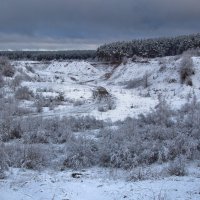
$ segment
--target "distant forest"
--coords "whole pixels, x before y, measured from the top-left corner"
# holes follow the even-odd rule
[[[12,60],[31,60],[40,61],[45,60],[43,61],[57,60],[76,59],[86,59],[95,58],[96,55],[96,51],[90,50],[74,50],[72,51],[0,51],[0,56],[4,56],[7,57]]]
[[[147,39],[133,40],[128,42],[122,41],[124,42],[118,42],[107,44],[101,46],[96,50],[84,50],[62,51],[0,51],[0,56],[5,56],[12,60],[33,60],[40,61],[44,60],[46,61],[55,60],[78,59],[92,59],[97,58],[101,61],[122,61],[123,57],[131,58],[135,56],[150,58],[179,55],[188,50],[193,49],[200,48],[200,33],[196,34],[188,35],[173,37],[157,38],[151,39]]]
[[[100,46],[97,50],[97,56],[100,60],[111,61],[119,61],[126,57],[130,58],[134,56],[137,56],[151,58],[167,56],[172,56],[181,54],[185,51],[191,49],[195,49],[200,47],[200,34],[191,34],[193,35],[189,35],[181,36],[164,38],[148,39],[134,40],[127,42],[118,42],[107,44]]]

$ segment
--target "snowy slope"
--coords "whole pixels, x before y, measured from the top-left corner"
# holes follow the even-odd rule
[[[82,82],[91,80],[96,79],[101,75],[99,70],[93,67],[90,63],[84,61],[78,62],[79,61],[75,61],[71,62],[55,62],[51,63],[47,69],[47,71],[60,74],[63,74],[69,78]]]
[[[157,104],[159,95],[162,95],[173,107],[178,108],[194,95],[200,98],[200,70],[199,66],[200,62],[200,57],[193,57],[195,73],[192,77],[193,86],[189,86],[180,83],[180,77],[179,73],[180,67],[181,57],[166,57],[162,58],[149,59],[148,62],[133,62],[129,60],[126,65],[122,64],[114,68],[108,65],[103,67],[101,63],[91,63],[83,61],[64,61],[60,62],[54,61],[48,63],[36,62],[27,62],[23,61],[15,62],[18,68],[20,67],[32,77],[36,76],[37,77],[36,81],[26,81],[21,84],[27,86],[35,92],[43,89],[52,91],[52,97],[59,93],[63,93],[66,99],[72,99],[69,101],[84,101],[84,106],[79,106],[80,112],[77,114],[77,108],[71,107],[67,104],[55,109],[57,115],[64,115],[69,111],[75,115],[79,114],[83,115],[87,114],[92,115],[99,119],[110,119],[113,121],[122,120],[128,116],[136,116],[141,113],[146,113]],[[108,90],[110,94],[114,96],[116,100],[116,109],[105,112],[98,112],[98,104],[95,105],[92,96],[92,90],[99,86],[103,86]],[[148,87],[145,89],[143,85],[130,89],[126,89],[126,85],[129,81],[136,80],[141,80],[146,74],[148,78]],[[36,73],[27,72],[25,65],[32,66]],[[110,72],[110,77],[105,79],[104,75]],[[53,115],[53,111],[45,114],[49,115]],[[47,93],[42,94],[47,96]],[[93,106],[91,108],[91,102]]]

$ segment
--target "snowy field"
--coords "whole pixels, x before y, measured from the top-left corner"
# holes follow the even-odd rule
[[[122,120],[128,117],[136,116],[141,113],[147,113],[150,109],[154,108],[158,101],[158,96],[161,95],[165,98],[172,107],[178,108],[183,104],[191,97],[195,94],[198,98],[200,95],[200,90],[199,86],[200,80],[200,71],[198,67],[200,63],[200,57],[193,57],[195,71],[195,75],[192,76],[193,86],[188,86],[180,83],[179,67],[181,59],[174,57],[167,57],[165,58],[152,59],[145,63],[137,63],[129,61],[127,64],[118,66],[103,65],[96,63],[91,63],[83,61],[66,61],[61,62],[53,61],[47,64],[43,63],[24,61],[14,62],[13,64],[21,71],[23,71],[37,81],[29,82],[23,82],[22,85],[27,86],[36,94],[38,93],[48,97],[58,96],[61,92],[65,99],[64,105],[58,105],[53,111],[47,109],[41,114],[44,116],[49,116],[53,115],[64,116],[72,115],[76,116],[85,115],[89,115],[94,116],[98,119],[108,120],[109,119],[113,121]],[[105,112],[98,112],[98,105],[92,98],[92,91],[99,86],[102,86],[106,88],[109,93],[115,97],[116,108]],[[142,80],[145,75],[148,79],[148,87],[144,88],[143,83],[132,89],[126,89],[127,82],[136,80]],[[75,106],[74,107],[72,102],[75,102],[78,101],[83,105]],[[27,67],[34,69],[34,73],[27,71]],[[105,78],[105,74],[110,74],[110,78]]]
[[[158,103],[161,95],[173,109],[178,109],[187,102],[191,102],[195,96],[199,101],[200,95],[200,57],[192,57],[194,65],[195,74],[191,76],[192,81],[192,85],[181,84],[180,75],[180,67],[181,57],[177,56],[142,60],[135,62],[129,61],[125,64],[121,64],[118,66],[105,63],[81,61],[53,61],[49,62],[23,61],[12,61],[12,65],[16,68],[15,76],[21,76],[25,77],[22,82],[11,87],[5,86],[6,95],[11,96],[20,87],[26,86],[33,94],[34,98],[22,99],[19,104],[21,108],[31,109],[31,113],[25,113],[21,119],[33,119],[39,117],[49,120],[53,117],[74,117],[89,116],[107,123],[114,123],[113,129],[117,126],[116,122],[125,120],[128,117],[137,117],[141,114],[148,114]],[[145,171],[141,178],[138,173],[138,180],[130,179],[131,171],[98,167],[85,168],[80,170],[73,170],[67,169],[63,171],[48,169],[38,171],[11,167],[7,172],[7,178],[0,180],[0,200],[92,200],[119,200],[123,199],[132,200],[200,200],[200,165],[199,161],[187,163],[187,176],[174,176],[164,175],[165,164],[150,168],[150,175]],[[105,100],[95,98],[94,93],[99,87],[103,87],[108,94]],[[86,131],[91,140],[98,140],[98,127]],[[63,144],[54,147],[60,156],[59,148],[61,148]],[[74,173],[81,173],[76,177],[72,177]],[[76,135],[83,134],[82,130],[76,133]],[[36,103],[41,101],[45,101],[42,105]],[[47,103],[46,99],[53,99]],[[20,139],[16,140],[21,144]],[[7,78],[8,83],[11,80]],[[12,144],[13,141],[7,144]]]
[[[14,200],[18,199],[23,200],[51,200],[49,199],[59,200],[119,200],[123,199],[132,200],[187,200],[191,199],[196,200],[200,200],[200,168],[192,167],[190,175],[185,177],[175,177],[161,178],[157,180],[147,180],[134,182],[123,179],[119,177],[120,172],[116,170],[111,170],[111,171],[100,169],[83,170],[80,178],[72,178],[73,171],[58,172],[52,171],[42,172],[38,172],[23,170],[13,169],[9,179],[0,181],[0,192],[1,200]]]

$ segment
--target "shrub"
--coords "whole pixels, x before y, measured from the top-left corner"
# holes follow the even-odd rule
[[[9,159],[9,163],[11,167],[21,168],[22,166],[22,162],[24,159],[24,145],[20,144],[22,143],[16,142],[14,143],[10,143],[6,144],[5,149],[7,155]]]
[[[0,88],[2,88],[3,87],[5,83],[2,75],[0,73]]]
[[[58,101],[61,102],[65,100],[64,95],[64,93],[60,92],[57,98]]]
[[[151,180],[156,178],[160,176],[158,175],[162,175],[160,174],[162,173],[151,170],[151,168],[145,167],[139,167],[132,169],[128,178],[128,181],[139,181],[144,180],[151,179]]]
[[[94,91],[93,89],[92,97],[93,95],[93,99],[95,99],[99,101],[101,101],[103,99],[107,98],[109,95],[110,97],[110,95],[106,88],[99,86],[101,87],[97,87]]]
[[[103,128],[106,123],[105,124],[102,120],[98,120],[94,117],[90,116],[81,116],[83,117],[74,118],[76,117],[65,118],[67,117],[63,118],[63,123],[67,124],[71,129],[72,131],[77,132],[84,131],[88,130],[97,129]]]
[[[23,80],[23,76],[19,75],[17,75],[17,77],[16,75],[14,79],[13,79],[11,84],[14,90],[20,85]]]
[[[2,75],[9,77],[13,77],[14,73],[15,75],[15,70],[14,68],[10,63],[7,58],[3,57],[0,57],[0,71]]]
[[[28,65],[24,66],[26,67],[26,69],[32,73],[35,73],[34,69],[32,69],[34,68]]]
[[[143,81],[144,80],[140,79],[136,78],[138,79],[133,79],[128,81],[126,84],[126,88],[128,89],[132,89],[137,88],[143,85]]]
[[[85,139],[79,137],[79,138],[75,140],[70,142],[71,143],[67,145],[66,150],[66,157],[67,157],[63,163],[64,166],[67,167],[75,169],[79,169],[80,168],[94,166],[97,162],[97,157],[98,159],[97,152],[98,151],[96,143],[93,141],[92,141]]]
[[[191,76],[195,74],[195,71],[193,66],[193,62],[191,57],[186,56],[182,58],[180,66],[180,79],[182,84],[185,83],[189,85],[193,84],[192,83],[192,81],[190,77]]]
[[[51,97],[44,97],[43,95],[39,94],[38,93],[35,97],[35,102],[36,110],[37,112],[41,112],[43,111],[43,107],[47,107],[52,110],[52,108],[53,110],[55,106],[60,104],[60,103],[57,98]]]
[[[22,137],[23,131],[20,125],[19,120],[20,119],[12,120],[10,116],[5,116],[3,117],[5,118],[1,119],[0,124],[0,139],[5,142],[6,142],[12,139],[20,139]]]
[[[147,115],[141,116],[137,119],[127,118],[122,124],[116,123],[120,126],[116,129],[111,128],[107,131],[104,130],[99,137],[99,164],[106,167],[122,168],[127,169],[133,168],[134,166],[149,165],[158,162],[165,162],[176,159],[181,156],[184,156],[188,159],[199,159],[200,147],[200,138],[198,134],[199,129],[199,112],[200,108],[197,104],[186,108],[188,108],[186,112],[179,111],[175,112],[171,110],[164,100],[160,100],[160,102],[156,108],[156,109]]]
[[[23,133],[22,129],[21,128],[20,124],[16,125],[11,129],[10,134],[10,139],[20,139]]]
[[[25,168],[29,169],[38,170],[48,166],[50,159],[49,161],[50,152],[51,154],[50,149],[45,146],[40,144],[24,145],[20,143],[16,142],[17,143],[11,143],[6,146],[6,151],[10,161],[10,165],[13,167]]]
[[[98,105],[98,111],[101,112],[107,112],[108,111],[108,107],[104,105]]]
[[[23,137],[24,142],[28,144],[41,143],[48,143],[59,144],[64,143],[70,141],[73,135],[72,136],[71,123],[70,125],[71,120],[67,119],[54,118],[44,119],[40,117],[33,117],[35,118],[31,118],[31,120],[26,120],[28,119],[21,120],[21,125],[23,132],[24,132]]]
[[[191,77],[188,77],[185,81],[186,85],[191,86],[193,86],[193,83]]]
[[[159,72],[163,73],[162,72],[166,71],[167,67],[166,64],[161,64],[159,71]]]
[[[22,163],[22,167],[24,167],[28,169],[40,169],[48,164],[47,160],[48,156],[47,155],[47,151],[40,145],[27,145],[29,146],[25,146],[25,152],[24,159]]]
[[[185,176],[187,174],[184,161],[180,158],[175,159],[174,161],[170,162],[169,166],[168,166],[167,170],[169,174],[169,175],[174,176],[172,175],[179,176]]]
[[[110,96],[106,98],[105,97],[104,101],[102,100],[98,106],[98,111],[103,112],[107,112],[109,110],[114,110],[116,108],[116,104],[115,99]]]
[[[3,143],[0,142],[0,179],[4,179],[6,177],[5,170],[6,172],[9,168],[8,164],[9,162],[8,157],[5,151],[5,147]]]
[[[145,75],[141,78],[134,79],[130,80],[127,82],[126,83],[126,88],[128,89],[132,89],[137,88],[141,86],[145,88],[146,88],[150,85],[149,84],[148,78],[149,76],[146,72]]]
[[[15,97],[20,100],[29,100],[34,96],[32,91],[30,91],[28,87],[24,86],[22,87],[20,87],[15,93]]]
[[[80,106],[84,104],[85,103],[84,100],[75,100],[73,104],[73,106]]]

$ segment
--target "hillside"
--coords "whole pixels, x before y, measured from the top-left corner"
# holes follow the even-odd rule
[[[175,199],[199,199],[199,178],[200,170],[199,166],[200,144],[199,130],[200,94],[200,56],[187,52],[180,56],[171,56],[159,58],[145,58],[137,57],[134,61],[130,58],[125,62],[117,65],[103,62],[70,60],[66,61],[15,61],[1,60],[0,92],[0,136],[1,140],[0,151],[2,158],[0,162],[0,199],[67,199],[71,200],[86,199],[154,199],[158,200]]]

